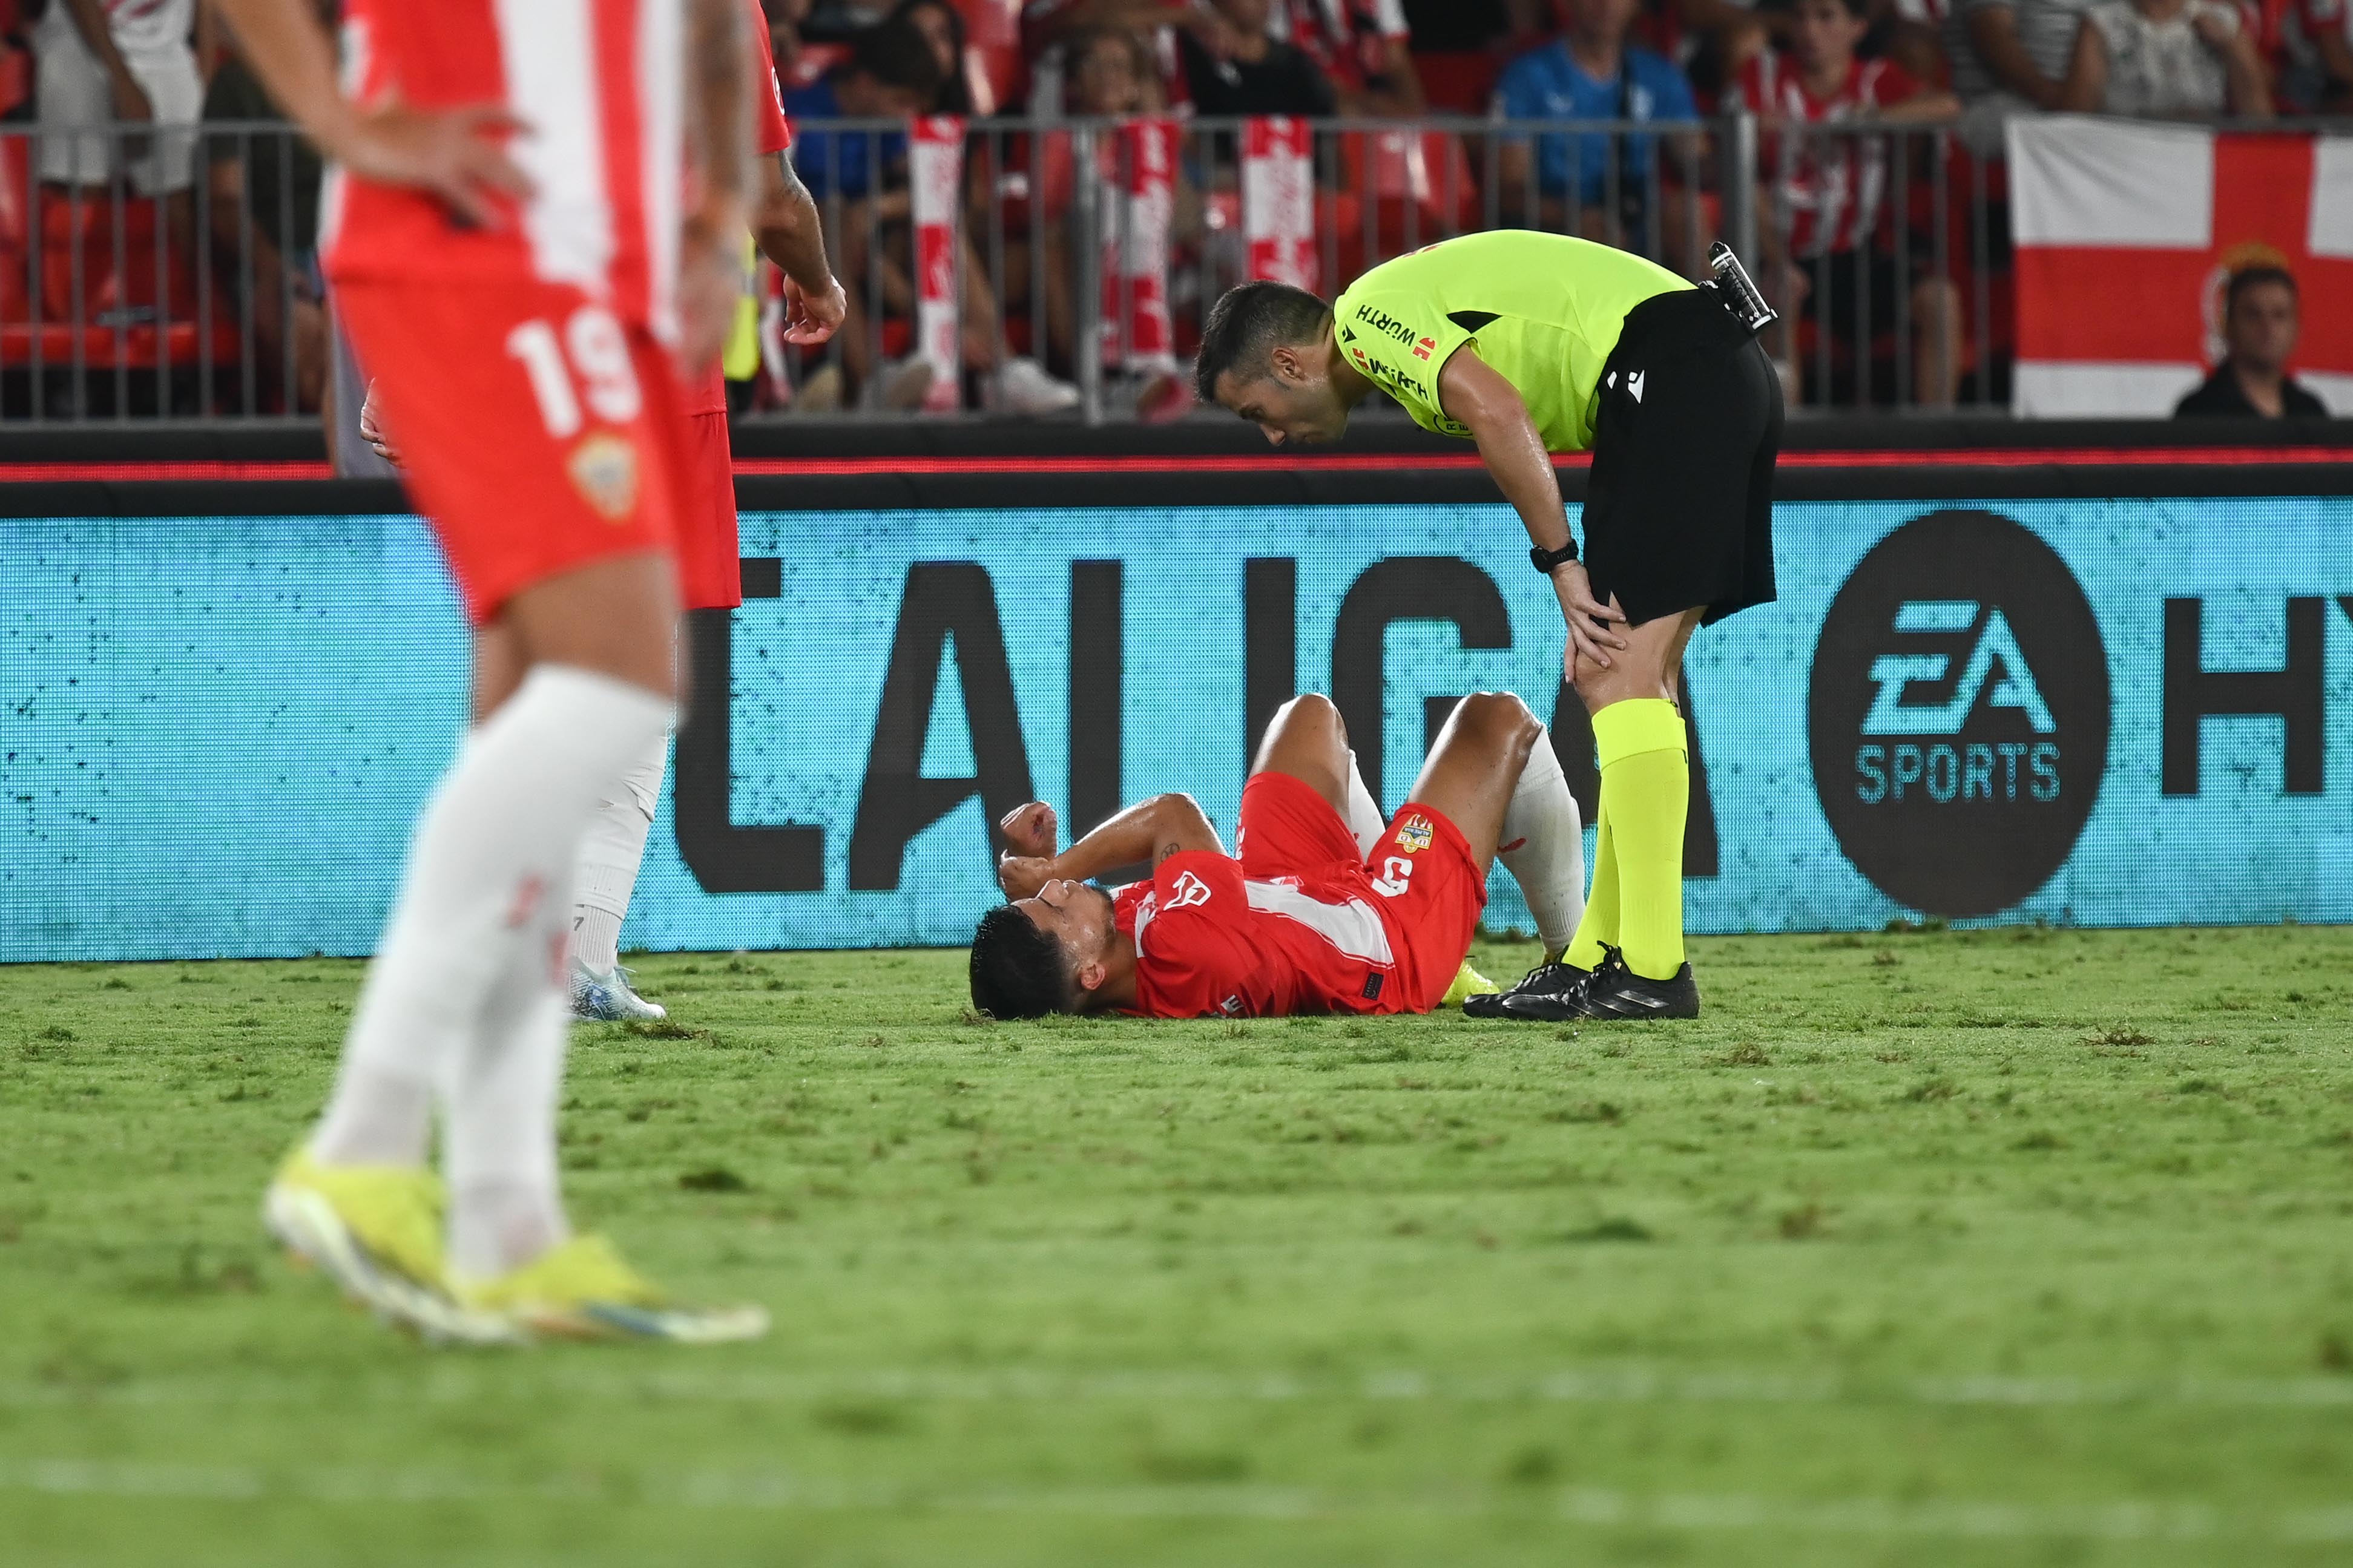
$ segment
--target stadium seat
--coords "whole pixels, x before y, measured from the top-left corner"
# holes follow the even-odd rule
[[[1380,248],[1392,256],[1468,229],[1477,218],[1478,193],[1465,150],[1458,138],[1446,132],[1349,132],[1342,134],[1343,188],[1375,202]]]
[[[169,304],[172,315],[193,315],[195,279],[178,246],[158,252],[163,237],[158,204],[151,199],[116,195],[100,188],[76,192],[44,185],[39,199],[44,314],[52,321],[73,321],[78,311],[82,320],[104,323],[111,318],[141,319]]]
[[[201,350],[195,279],[185,242],[173,244],[158,267],[159,207],[152,199],[126,198],[120,205],[104,191],[76,194],[33,182],[26,137],[0,137],[0,364],[112,370],[197,364]],[[232,309],[215,310],[212,352],[216,364],[234,364],[241,353]]]
[[[35,68],[28,50],[9,44],[0,43],[0,116],[30,102]],[[0,16],[0,34],[4,34],[16,25],[11,17]],[[0,0],[0,10],[7,10],[4,0]]]
[[[1484,114],[1503,61],[1498,54],[1486,50],[1415,51],[1413,58],[1430,110],[1442,113]]]

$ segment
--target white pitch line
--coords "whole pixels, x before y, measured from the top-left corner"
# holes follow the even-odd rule
[[[2105,1503],[2046,1505],[1974,1500],[1911,1502],[1875,1498],[1812,1499],[1692,1494],[1643,1495],[1587,1487],[1489,1501],[1466,1494],[1430,1498],[1250,1485],[1183,1485],[1085,1488],[894,1489],[767,1470],[655,1473],[508,1483],[450,1472],[309,1467],[273,1468],[49,1459],[0,1460],[0,1492],[119,1500],[268,1501],[379,1505],[582,1503],[688,1510],[935,1514],[973,1513],[1229,1520],[1273,1522],[1548,1518],[1588,1528],[1955,1539],[2142,1541],[2257,1539],[2300,1542],[2353,1542],[2353,1507],[2234,1514],[2198,1505],[2127,1500]]]
[[[497,1364],[425,1361],[413,1374],[353,1383],[259,1370],[232,1376],[132,1376],[108,1383],[0,1383],[0,1408],[311,1404],[329,1399],[354,1404],[457,1404],[536,1392],[591,1398],[765,1405],[800,1405],[836,1399],[978,1404],[1402,1402],[1440,1404],[1733,1405],[2046,1408],[2102,1407],[2324,1409],[2353,1408],[2353,1378],[2106,1380],[1989,1375],[1879,1379],[1732,1370],[1688,1373],[1604,1366],[1512,1376],[1456,1375],[1400,1369],[1345,1376],[1157,1369],[860,1369],[810,1373],[629,1372],[524,1358]]]

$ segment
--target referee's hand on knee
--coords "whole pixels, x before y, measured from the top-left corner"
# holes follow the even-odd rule
[[[1610,628],[1615,625],[1623,625],[1626,617],[1614,598],[1606,605],[1594,598],[1588,572],[1580,562],[1572,561],[1560,563],[1550,573],[1569,633],[1564,663],[1573,684],[1576,667],[1580,660],[1606,668],[1611,666],[1610,649],[1625,649],[1628,641]]]

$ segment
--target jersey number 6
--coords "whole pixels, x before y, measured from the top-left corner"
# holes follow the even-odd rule
[[[615,316],[600,305],[581,305],[565,321],[561,340],[547,320],[534,319],[517,325],[506,338],[506,352],[522,363],[549,435],[559,441],[576,434],[583,426],[582,394],[598,421],[624,425],[637,417],[643,403],[626,335]]]

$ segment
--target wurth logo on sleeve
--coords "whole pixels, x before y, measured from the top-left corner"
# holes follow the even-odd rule
[[[1168,900],[1163,908],[1163,912],[1208,904],[1212,896],[1212,889],[1198,876],[1189,870],[1180,874],[1170,887]]]
[[[1430,359],[1436,344],[1434,338],[1425,337],[1420,338],[1412,350],[1414,357],[1426,361]]]
[[[1417,335],[1411,327],[1403,321],[1368,304],[1358,306],[1355,318],[1377,331],[1392,338],[1399,343],[1410,345],[1415,342]]]

